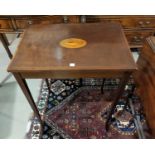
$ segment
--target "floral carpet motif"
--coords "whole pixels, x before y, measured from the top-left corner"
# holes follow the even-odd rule
[[[123,108],[126,101],[127,91],[125,91],[122,97],[119,101],[115,109],[114,113],[112,117],[112,123],[108,132],[106,132],[105,127],[105,122],[109,111],[111,107],[112,97],[116,92],[119,82],[119,80],[107,79],[104,85],[104,94],[101,93],[101,87],[102,79],[83,79],[82,87],[79,80],[71,79],[66,79],[64,80],[51,80],[51,92],[52,93],[48,94],[48,90],[45,83],[42,84],[41,94],[37,105],[41,114],[45,115],[45,119],[44,130],[41,138],[48,139],[54,139],[71,138],[78,139],[95,138],[99,139],[106,138],[137,138],[136,128],[133,119],[130,108],[129,109],[128,105],[121,115],[119,113]],[[39,138],[39,125],[35,117],[32,121],[31,129],[28,135],[29,138]],[[144,124],[145,120],[143,115],[141,112],[140,100],[135,94],[132,99],[136,110],[139,113],[142,124]],[[129,82],[128,87],[134,84],[132,78]]]

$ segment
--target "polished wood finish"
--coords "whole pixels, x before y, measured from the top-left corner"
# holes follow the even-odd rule
[[[24,36],[13,59],[8,67],[8,71],[13,73],[16,79],[33,109],[35,114],[38,118],[41,123],[42,123],[39,113],[32,98],[32,96],[27,86],[25,79],[28,75],[32,78],[43,78],[45,75],[50,78],[56,77],[57,78],[69,78],[73,77],[75,78],[92,77],[97,76],[101,78],[119,76],[123,76],[123,81],[114,100],[114,104],[111,105],[113,109],[119,98],[122,94],[124,90],[125,85],[127,82],[127,77],[129,78],[130,74],[136,70],[137,70],[137,67],[130,52],[128,44],[120,24],[116,24],[106,23],[107,24],[98,23],[96,24],[71,24],[39,25],[35,25],[30,27],[25,31]],[[87,45],[81,48],[73,49],[61,47],[59,43],[64,39],[73,37],[77,38],[81,38],[87,41]],[[107,125],[107,130],[108,128],[109,122],[111,115],[109,115]],[[70,63],[75,64],[70,67]]]
[[[89,77],[94,78],[98,78],[102,77],[109,78],[114,77],[112,78],[122,77],[124,74],[124,70],[118,71],[119,70],[113,71],[115,70],[111,71],[107,70],[108,71],[97,70],[94,69],[90,70],[66,70],[58,71],[60,70],[54,71],[55,70],[49,71],[39,71],[39,70],[35,72],[21,72],[21,76],[24,78],[30,79],[33,78],[52,78],[50,77],[57,79],[62,78],[60,79],[64,79],[69,77],[70,78],[87,78]],[[61,74],[61,77],[60,76]]]
[[[139,71],[134,74],[134,77],[138,86],[139,94],[143,102],[144,106],[144,111],[146,115],[146,118],[152,132],[153,137],[155,138],[155,37],[149,37],[145,42],[144,47],[137,63],[138,65]]]
[[[91,73],[92,75],[94,70],[96,75],[100,75],[103,71],[113,73],[122,71],[123,72],[137,69],[131,54],[124,34],[119,24],[115,24],[107,23],[105,24],[100,23],[96,24],[68,24],[42,25],[38,25],[32,26],[27,29],[15,55],[7,71],[25,73],[32,73],[37,72],[37,74],[48,72],[58,75],[60,72],[60,79],[65,71],[68,77],[75,77],[76,74],[72,75],[75,71],[78,73],[83,72],[82,75],[85,73],[91,77]],[[59,43],[64,39],[74,37],[81,38],[87,41],[87,46],[77,49],[68,49],[60,46]],[[74,67],[70,67],[70,63],[74,63],[76,65]]]

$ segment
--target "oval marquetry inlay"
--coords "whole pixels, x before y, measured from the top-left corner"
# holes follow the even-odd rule
[[[79,48],[84,47],[87,43],[85,40],[77,38],[67,38],[69,39],[65,39],[61,41],[60,42],[60,46],[67,48]]]

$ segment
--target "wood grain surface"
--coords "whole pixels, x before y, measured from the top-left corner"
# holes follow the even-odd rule
[[[37,25],[32,26],[27,29],[21,42],[17,50],[15,55],[8,68],[8,72],[17,72],[24,73],[35,72],[62,71],[88,71],[92,70],[105,71],[129,71],[136,70],[137,68],[132,56],[124,34],[122,28],[120,24],[112,23],[96,23],[94,24],[73,24]],[[64,48],[59,45],[60,41],[67,38],[73,38],[71,37],[79,38],[83,39],[87,41],[87,45],[85,47],[77,49],[70,49]],[[71,66],[72,63],[75,66]]]

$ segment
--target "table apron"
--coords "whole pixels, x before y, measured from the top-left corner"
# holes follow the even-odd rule
[[[131,73],[131,71],[116,71],[118,72],[110,71],[85,71],[81,72],[75,71],[70,71],[66,72],[62,71],[57,71],[55,72],[23,72],[19,72],[22,78],[28,78],[32,79],[39,78],[55,78],[59,79],[72,78],[115,78],[119,77],[117,78],[124,76],[124,74],[129,73]]]

